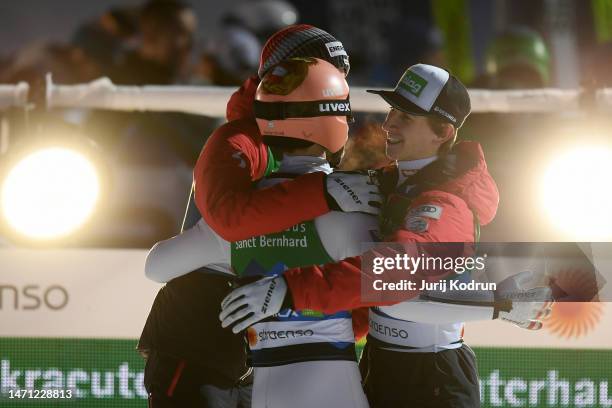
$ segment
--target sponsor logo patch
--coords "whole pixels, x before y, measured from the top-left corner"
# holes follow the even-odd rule
[[[443,110],[437,106],[435,106],[433,110],[436,112],[437,112],[446,117],[454,123],[457,121],[455,117],[449,113]]]
[[[288,339],[293,339],[303,337],[310,337],[314,336],[313,330],[309,329],[304,330],[300,329],[295,330],[264,330],[257,333],[257,340],[261,342],[277,340]]]
[[[331,57],[335,57],[340,55],[344,56],[348,56],[344,48],[342,43],[338,41],[334,41],[336,42],[330,42],[325,44],[326,47]]]
[[[434,219],[440,219],[443,209],[439,206],[428,204],[416,207],[412,209],[408,212],[408,216],[412,217],[413,216],[417,216],[426,217]]]
[[[346,191],[356,204],[363,204],[356,193],[340,178],[337,177],[333,179],[342,188]]]
[[[393,327],[390,327],[380,323],[373,320],[369,320],[369,326],[371,330],[382,335],[386,337],[407,339],[409,336],[408,332],[405,330]]]
[[[407,71],[399,82],[398,86],[404,89],[415,96],[419,97],[423,90],[427,85],[428,82],[423,78],[411,71]]]
[[[264,304],[262,306],[261,311],[262,313],[266,313],[270,303],[272,296],[273,293],[276,286],[276,280],[272,279],[270,283],[264,300]]]
[[[337,88],[327,88],[322,90],[322,94],[324,97],[328,97],[341,96],[344,94],[344,90],[340,87],[335,87]]]
[[[428,230],[428,222],[425,218],[417,216],[413,216],[407,218],[405,222],[405,228],[409,231],[416,232],[420,232],[418,233],[424,232]]]

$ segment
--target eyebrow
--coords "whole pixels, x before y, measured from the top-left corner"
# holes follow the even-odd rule
[[[400,115],[402,119],[407,120],[411,120],[413,119],[412,116],[406,113],[399,110],[396,110]]]

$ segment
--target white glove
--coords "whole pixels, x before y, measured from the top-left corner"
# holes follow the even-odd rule
[[[549,287],[535,287],[530,289],[526,289],[531,282],[532,284],[534,278],[532,272],[526,271],[510,277],[501,282],[497,285],[496,296],[497,300],[506,300],[510,302],[509,308],[505,310],[499,310],[498,318],[529,330],[539,330],[542,326],[542,319],[551,314],[553,303],[552,292]]]
[[[266,277],[249,284],[236,289],[224,298],[221,304],[222,309],[219,318],[224,328],[236,323],[232,328],[233,333],[238,333],[261,320],[274,315],[280,311],[287,291],[287,285],[283,277],[278,276],[276,277]]]
[[[380,204],[382,201],[378,188],[374,183],[371,177],[367,174],[356,172],[334,172],[326,175],[326,193],[331,209],[346,212],[362,212],[378,216]]]

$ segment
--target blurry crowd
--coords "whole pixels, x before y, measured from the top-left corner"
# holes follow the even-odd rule
[[[109,77],[114,83],[128,85],[207,84],[233,86],[242,84],[243,80],[257,70],[260,52],[264,41],[272,33],[283,27],[297,22],[297,11],[292,5],[282,0],[246,1],[223,15],[213,35],[205,39],[198,38],[198,21],[196,13],[190,4],[179,0],[149,0],[138,6],[111,8],[93,20],[85,22],[76,29],[67,43],[37,42],[24,47],[2,61],[0,68],[0,83],[14,83],[18,81],[35,81],[48,72],[53,72],[55,82],[67,84],[85,82],[103,76]]]
[[[138,6],[115,6],[97,17],[80,25],[65,43],[38,42],[21,48],[14,54],[0,59],[0,83],[39,82],[50,71],[56,84],[84,83],[103,76],[120,85],[168,85],[172,84],[238,86],[257,71],[261,48],[271,34],[290,24],[309,23],[325,29],[342,41],[351,59],[351,85],[394,87],[393,82],[407,66],[422,62],[449,68],[472,88],[509,89],[554,86],[552,54],[549,41],[538,24],[545,20],[541,15],[534,24],[535,8],[529,1],[506,2],[521,11],[501,31],[491,26],[489,38],[476,38],[478,27],[492,23],[484,20],[474,24],[479,15],[466,9],[471,3],[489,8],[496,2],[458,1],[460,10],[440,1],[409,2],[396,0],[242,0],[223,15],[207,38],[199,38],[197,13],[191,5],[181,0],[147,0]],[[90,112],[62,112],[65,118],[76,118],[83,133],[98,143],[116,171],[114,187],[118,191],[110,218],[122,231],[107,231],[108,238],[101,244],[145,246],[178,231],[191,182],[192,168],[207,137],[224,119],[177,113]],[[383,118],[372,113],[359,113],[352,128],[343,169],[348,170],[378,167],[385,164],[384,142],[379,125]],[[504,146],[500,132],[514,135],[521,124],[511,116],[471,115],[463,134],[476,136],[491,134],[491,124],[507,119],[508,123],[495,129],[500,146]],[[480,66],[473,70],[473,55],[480,55]],[[609,70],[601,70],[600,81],[605,84]],[[600,22],[603,32],[609,22]],[[604,60],[608,53],[597,53]],[[153,173],[157,183],[150,182]],[[126,225],[133,230],[125,233]]]
[[[262,46],[270,35],[285,26],[296,23],[312,24],[327,30],[342,39],[351,56],[351,80],[353,85],[373,85],[392,86],[392,81],[400,75],[404,67],[420,62],[453,68],[453,45],[446,41],[453,33],[439,27],[443,18],[435,18],[435,1],[425,1],[417,5],[393,0],[374,2],[370,0],[325,2],[293,0],[243,0],[227,11],[206,38],[199,38],[197,13],[190,4],[179,0],[149,0],[138,6],[114,7],[97,17],[78,26],[67,42],[59,43],[42,40],[28,45],[0,60],[0,83],[35,82],[48,72],[53,73],[55,82],[66,84],[86,82],[105,75],[117,84],[135,85],[154,84],[204,84],[237,86],[256,71]],[[504,87],[504,80],[485,78],[506,69],[505,76],[517,77],[525,83],[511,85],[545,85],[550,79],[548,50],[540,34],[534,29],[514,24],[497,37],[479,41],[486,50],[484,67],[463,81],[486,87]],[[519,65],[518,69],[507,69],[508,65]]]

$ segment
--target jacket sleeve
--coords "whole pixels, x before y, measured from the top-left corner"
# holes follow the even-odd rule
[[[254,181],[263,176],[267,165],[267,148],[260,140],[256,125],[251,121],[236,121],[224,125],[213,133],[204,148],[194,168],[195,198],[197,207],[205,220],[221,237],[229,241],[235,241],[259,235],[280,231],[298,223],[315,218],[329,211],[324,189],[324,173],[307,174],[262,190],[256,190]]]
[[[156,282],[165,283],[173,279],[184,275],[204,266],[212,264],[229,264],[228,250],[224,248],[230,245],[217,236],[201,218],[198,223],[193,227],[172,238],[156,243],[148,253],[145,264],[145,273],[146,277]]]
[[[246,79],[242,86],[231,96],[226,108],[226,117],[228,121],[232,121],[247,118],[254,118],[253,101],[255,99],[255,95],[259,82],[257,74]]]
[[[343,310],[350,310],[362,307],[386,306],[410,299],[417,295],[419,291],[403,291],[392,297],[388,292],[378,292],[380,296],[362,296],[362,290],[370,287],[381,277],[366,268],[362,269],[362,257],[353,257],[337,262],[323,265],[289,269],[284,275],[291,293],[294,308],[298,310],[305,309],[319,310],[325,313],[333,313]],[[411,206],[403,226],[386,241],[401,243],[407,254],[416,251],[415,243],[444,242],[473,242],[473,226],[472,215],[464,201],[453,195],[442,192],[430,192],[420,195]],[[440,212],[433,215],[437,218],[414,215],[410,210],[417,210],[424,205],[435,206]],[[418,271],[415,275],[405,276],[419,283],[423,279],[430,281],[445,278],[446,273],[424,275]],[[396,250],[391,247],[381,251],[377,249],[374,255],[371,250],[367,256],[395,256]],[[417,223],[413,217],[421,218]]]

